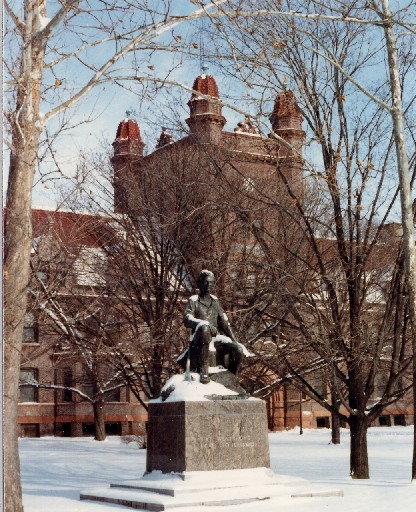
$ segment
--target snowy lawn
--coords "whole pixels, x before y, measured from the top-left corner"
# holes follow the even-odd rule
[[[410,483],[413,427],[387,427],[383,428],[370,428],[368,436],[371,480],[362,481],[353,480],[348,477],[349,446],[349,430],[342,430],[342,444],[338,446],[329,445],[330,430],[305,430],[301,437],[297,430],[270,434],[271,467],[276,473],[306,478],[312,483],[344,490],[344,497],[320,498],[297,498],[273,499],[260,502],[223,507],[193,507],[192,512],[217,512],[225,509],[237,512],[320,512],[324,511],[349,512],[409,512],[414,509],[416,501],[416,483]],[[108,486],[110,482],[132,479],[142,476],[145,466],[145,450],[138,450],[135,445],[123,445],[118,437],[110,437],[104,442],[96,442],[91,438],[50,438],[20,439],[20,446],[25,512],[96,512],[109,510],[127,511],[132,509],[120,506],[83,501],[79,501],[79,492],[86,488]]]

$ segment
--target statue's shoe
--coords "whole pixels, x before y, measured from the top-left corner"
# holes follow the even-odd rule
[[[210,382],[210,378],[208,374],[208,371],[202,371],[200,374],[200,383],[205,384],[206,384]]]

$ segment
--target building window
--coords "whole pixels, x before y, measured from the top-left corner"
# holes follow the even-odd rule
[[[84,394],[85,395],[91,399],[94,398],[95,393],[94,392],[94,385],[91,383],[83,383],[81,387],[81,389]],[[83,400],[86,400],[86,398],[82,397]]]
[[[391,426],[391,420],[389,415],[384,415],[379,417],[379,425],[382,426]]]
[[[39,271],[40,272],[36,272],[36,276],[39,281],[46,282],[48,277],[47,273]]]
[[[320,395],[324,400],[327,396],[327,386],[325,377],[323,374],[319,373],[314,379],[313,384],[312,384],[314,387],[318,395]]]
[[[107,435],[121,435],[121,423],[119,422],[115,422],[113,423],[105,423],[105,430]]]
[[[112,339],[117,342],[119,341],[121,333],[122,333],[122,322],[117,318],[113,316],[114,317],[111,317],[105,322],[104,327],[106,334],[110,340]]]
[[[394,415],[393,420],[394,418],[394,425],[397,426],[406,426],[406,419],[404,414],[400,414],[398,415]]]
[[[105,392],[104,395],[104,401],[107,402],[120,402],[121,397],[120,388],[115,388],[117,389],[110,390]]]
[[[95,427],[94,423],[83,423],[82,426],[82,435],[85,436],[94,436],[95,434]]]
[[[33,313],[29,312],[25,315],[24,323],[23,338],[23,343],[38,343],[38,325],[36,321]]]
[[[330,418],[328,417],[317,417],[316,420],[316,424],[317,428],[330,428]]]
[[[77,282],[80,286],[105,286],[106,282],[106,277],[105,279],[106,272],[107,258],[104,250],[100,248],[86,247],[82,247],[76,260],[73,266]]]
[[[71,437],[72,431],[72,424],[70,423],[62,423],[61,426],[61,432],[63,437]]]
[[[20,389],[20,396],[19,403],[32,402],[38,402],[38,396],[37,389],[35,385],[37,382],[37,369],[22,369],[20,372],[20,381],[19,385]]]
[[[386,389],[387,383],[386,379],[383,375],[378,375],[375,380],[374,397],[374,398],[378,398],[382,397]]]
[[[293,402],[298,404],[299,402],[300,396],[301,396],[303,400],[303,396],[299,390],[293,386],[291,385],[286,385],[285,390],[286,388],[286,398],[287,402]]]
[[[247,275],[247,280],[246,284],[248,289],[252,289],[256,286],[257,276],[255,273],[249,272]]]
[[[39,430],[39,424],[23,424],[21,425],[20,426],[20,436],[23,437],[40,437]]]
[[[72,387],[72,370],[70,369],[66,369],[64,370],[63,371],[63,386],[67,388]],[[64,389],[62,393],[62,401],[65,402],[71,402],[73,401],[72,392],[70,389]]]
[[[106,435],[121,435],[121,422],[114,422],[110,423],[105,423],[105,429]],[[82,426],[82,432],[83,436],[94,436],[95,434],[95,427],[94,423],[83,423]]]

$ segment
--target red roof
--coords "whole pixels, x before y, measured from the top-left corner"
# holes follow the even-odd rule
[[[132,140],[141,141],[141,136],[139,127],[136,121],[128,118],[119,123],[116,135],[116,139]]]
[[[219,98],[219,94],[218,87],[213,77],[209,75],[199,75],[195,80],[193,85],[193,89],[201,93],[202,94],[211,96],[213,98]],[[193,93],[192,98],[197,97],[197,95]]]
[[[104,245],[114,234],[109,225],[110,219],[103,217],[94,215],[71,212],[52,211],[37,209],[32,209],[32,215],[33,237],[35,239],[52,231],[67,247],[77,247],[81,246],[94,247],[99,247]]]

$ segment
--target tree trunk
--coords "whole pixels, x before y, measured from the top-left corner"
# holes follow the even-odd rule
[[[45,7],[28,1],[25,4],[25,19],[23,39],[24,44],[20,71],[17,80],[15,113],[11,119],[12,129],[12,144],[7,191],[4,251],[4,351],[4,416],[7,420],[4,424],[4,455],[5,479],[4,488],[6,512],[19,512],[23,510],[21,492],[18,440],[17,411],[19,396],[19,385],[20,365],[24,320],[27,304],[27,290],[30,274],[30,259],[32,239],[31,201],[34,174],[41,127],[39,123],[39,106],[45,43],[35,38],[39,14],[45,16]]]
[[[336,410],[331,410],[331,444],[340,444],[340,426],[341,426],[339,414],[338,414],[340,407],[340,402],[337,397],[337,394],[332,390],[331,397],[332,408]]]
[[[152,367],[152,388],[153,398],[157,398],[160,394],[162,387],[162,353],[163,349],[161,343],[155,340],[153,348]]]
[[[405,142],[403,110],[397,47],[393,30],[391,13],[388,0],[382,0],[382,4],[384,19],[384,28],[389,66],[390,80],[390,88],[392,96],[392,108],[391,113],[393,121],[398,171],[400,183],[401,210],[403,234],[403,239],[408,288],[410,316],[412,324],[413,338],[413,382],[414,404],[416,406],[416,373],[415,369],[416,363],[416,288],[416,265],[415,242],[413,230],[413,210],[408,159]],[[415,432],[413,450],[412,479],[416,479],[416,434]],[[414,408],[414,422],[416,422],[416,408]]]
[[[350,441],[351,445],[350,450],[350,474],[353,479],[369,479],[368,449],[367,446],[367,436],[368,424],[366,419],[358,416],[350,416],[349,422],[350,430]]]
[[[11,159],[6,208],[4,255],[4,396],[4,417],[8,420],[4,422],[4,467],[8,469],[5,473],[5,512],[17,512],[22,511],[18,446],[18,428],[17,421],[19,394],[19,382],[24,319],[27,306],[27,288],[30,276],[30,258],[32,237],[31,218],[31,194],[36,153],[32,144],[28,147],[20,149]]]
[[[40,134],[31,122],[24,123],[24,118],[20,125],[24,137],[17,133],[13,138],[13,149],[10,163],[6,207],[4,254],[4,358],[4,415],[7,420],[4,426],[4,464],[7,469],[5,473],[5,512],[18,512],[22,510],[17,436],[17,406],[19,398],[19,386],[20,364],[24,321],[27,305],[27,288],[30,276],[30,259],[32,239],[31,199],[37,147]]]
[[[331,414],[331,443],[334,444],[340,444],[340,420],[339,415],[333,412]]]
[[[366,410],[367,398],[365,391],[365,379],[363,373],[363,366],[352,361],[348,372],[349,376],[349,387],[348,392],[351,411],[348,421],[350,429],[350,476],[355,479],[369,479],[369,468],[367,444],[367,433],[369,422],[367,417],[364,412]],[[352,340],[356,340],[358,336],[352,327],[351,336]],[[357,347],[354,354],[362,353]]]
[[[95,437],[93,438],[97,441],[104,441],[106,438],[105,426],[104,415],[104,398],[102,392],[93,403],[95,432]]]
[[[19,512],[23,510],[21,495],[20,470],[18,446],[18,427],[17,423],[19,394],[19,382],[24,319],[27,307],[27,288],[30,276],[30,258],[32,238],[31,215],[31,194],[36,153],[33,145],[19,150],[11,159],[6,208],[4,256],[4,407],[3,413],[5,418],[3,434],[4,438],[4,467],[8,469],[5,473],[5,512]]]
[[[20,357],[20,342],[23,330],[23,326],[18,324],[14,325],[9,321],[6,321],[4,328],[4,363],[3,390],[4,394],[3,411],[4,418],[3,425],[3,446],[4,460],[3,460],[4,474],[5,512],[23,512],[21,492],[20,471],[18,445],[18,426],[17,422],[19,387]],[[10,302],[17,303],[18,299],[14,297],[6,303],[4,311],[5,319],[10,319],[12,307],[10,307]],[[10,292],[6,289],[11,285],[5,281],[4,286],[5,299],[9,296]],[[23,309],[25,305],[19,307]]]

